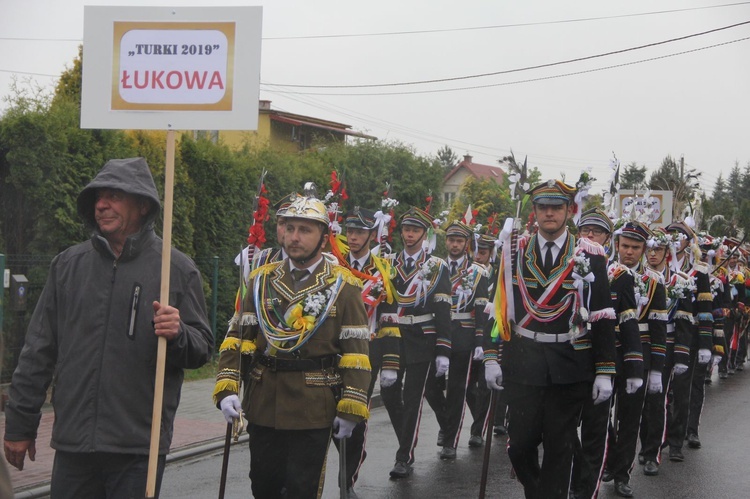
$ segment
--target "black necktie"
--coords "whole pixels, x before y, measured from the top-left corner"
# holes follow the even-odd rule
[[[294,287],[295,291],[301,290],[302,285],[301,281],[308,275],[309,275],[309,271],[306,269],[293,269],[291,271],[294,281]]]
[[[543,269],[545,274],[549,274],[553,266],[553,262],[552,247],[554,246],[554,242],[546,242],[545,245],[546,250],[544,258]]]
[[[359,270],[360,265],[358,260],[355,260],[352,265],[352,268],[355,270]]]
[[[414,268],[414,259],[411,257],[407,257],[406,262],[405,269],[407,274],[412,272]]]
[[[450,273],[451,277],[455,276],[457,272],[457,262],[455,261],[451,261],[450,264]]]

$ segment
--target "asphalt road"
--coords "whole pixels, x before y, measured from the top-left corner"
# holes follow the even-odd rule
[[[714,374],[712,385],[708,386],[700,431],[703,447],[698,450],[684,448],[686,459],[682,464],[669,462],[665,454],[659,477],[645,477],[640,466],[635,464],[631,482],[636,497],[673,499],[692,498],[750,498],[750,365],[746,365],[748,369],[722,381]],[[433,413],[425,402],[413,474],[409,479],[393,480],[388,477],[397,447],[394,433],[384,408],[375,409],[372,413],[367,445],[368,457],[363,466],[355,489],[361,498],[413,499],[468,498],[478,496],[483,449],[468,449],[467,442],[471,416],[466,412],[457,461],[441,461],[438,457],[439,448],[435,444],[438,427]],[[171,464],[166,469],[161,498],[203,498],[218,497],[221,453],[212,454]],[[491,468],[486,497],[510,499],[523,498],[522,487],[511,476],[504,440],[494,438],[491,452]],[[250,456],[246,443],[231,447],[226,499],[251,498],[248,474]],[[337,479],[338,454],[332,445],[329,455],[323,498],[338,498]],[[616,498],[611,483],[602,485],[601,498]]]

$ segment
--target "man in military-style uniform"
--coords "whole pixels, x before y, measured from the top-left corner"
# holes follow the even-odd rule
[[[723,277],[730,291],[726,296],[728,301],[725,305],[728,311],[724,321],[724,327],[725,337],[728,348],[726,354],[719,364],[719,379],[726,379],[729,374],[734,374],[736,370],[736,362],[739,355],[740,337],[743,314],[739,306],[744,297],[744,270],[739,262],[740,253],[738,247],[739,241],[733,238],[725,238],[724,243],[727,250],[727,255],[722,255],[726,260],[723,266],[717,270]]]
[[[693,278],[679,271],[672,270],[667,263],[671,257],[670,250],[673,244],[673,238],[662,229],[658,228],[653,231],[654,235],[647,246],[646,255],[648,268],[662,275],[667,295],[666,357],[662,380],[662,392],[647,393],[640,426],[641,449],[639,453],[639,463],[644,465],[644,474],[648,476],[658,475],[661,462],[661,447],[665,445],[666,427],[667,398],[673,378],[684,378],[687,374],[690,358],[690,351],[693,340],[693,306],[691,302],[692,292],[695,286]]]
[[[698,430],[705,397],[705,383],[710,381],[712,368],[719,363],[726,353],[726,344],[724,336],[724,320],[725,312],[724,305],[728,302],[729,290],[721,278],[713,274],[713,261],[714,253],[720,244],[709,234],[698,235],[698,241],[701,252],[701,264],[706,265],[710,288],[712,324],[711,349],[709,353],[702,352],[708,359],[704,369],[696,369],[693,375],[690,391],[690,405],[687,428],[687,435],[686,439],[689,447],[693,449],[700,449],[702,444],[698,435]]]
[[[629,482],[635,456],[640,424],[646,393],[663,392],[662,379],[666,353],[666,293],[661,275],[644,267],[643,260],[647,243],[653,234],[645,224],[637,221],[628,221],[617,231],[618,235],[616,245],[619,262],[630,269],[634,274],[636,290],[637,315],[642,347],[643,363],[643,385],[634,391],[628,389],[627,380],[616,377],[615,390],[615,425],[610,432],[608,453],[603,481],[615,480],[615,493],[622,497],[633,497],[632,487]]]
[[[626,393],[633,393],[643,385],[643,352],[638,324],[638,317],[634,286],[634,274],[625,266],[618,262],[612,262],[608,267],[608,273],[612,306],[616,314],[617,378],[625,381],[615,381],[616,385],[625,386]],[[572,486],[575,498],[592,498],[597,496],[604,467],[604,462],[610,416],[611,402],[595,404],[593,400],[587,398],[581,416],[580,445],[576,449],[574,460]],[[586,238],[606,248],[609,247],[613,225],[606,213],[599,209],[593,209],[581,214],[578,226],[579,237]]]
[[[331,264],[321,253],[328,231],[328,216],[323,202],[311,197],[298,197],[286,210],[284,245],[288,258],[257,268],[250,276],[250,292],[246,294],[241,311],[230,322],[229,330],[221,348],[214,398],[228,422],[240,417],[239,383],[242,370],[240,352],[252,352],[248,383],[244,387],[242,407],[249,423],[251,489],[254,497],[273,498],[287,497],[304,498],[321,497],[324,465],[332,431],[335,438],[348,438],[357,423],[368,417],[367,391],[370,383],[370,366],[368,353],[369,331],[358,282],[345,267]]]
[[[495,297],[509,299],[506,309],[513,313],[510,331],[506,330],[506,317],[497,317],[499,345],[492,336],[485,343],[485,375],[489,386],[494,389],[504,388],[508,409],[508,455],[528,499],[567,499],[579,417],[586,398],[591,397],[598,403],[605,403],[612,394],[612,377],[615,371],[614,311],[611,306],[604,251],[601,246],[582,239],[577,243],[565,225],[576,209],[574,201],[575,189],[559,181],[550,180],[536,186],[529,192],[539,231],[527,239],[521,238],[512,265],[512,289],[495,289]],[[538,445],[543,444],[543,459],[540,467]],[[504,246],[503,252],[516,249]]]
[[[478,360],[472,360],[466,397],[466,401],[471,413],[473,420],[470,430],[471,434],[469,442],[469,447],[478,447],[482,445],[485,427],[489,425],[489,432],[494,425],[495,434],[505,434],[505,416],[507,408],[501,392],[495,395],[495,414],[494,421],[487,421],[491,394],[484,377],[483,357]],[[480,233],[476,239],[476,251],[474,257],[474,262],[485,267],[488,275],[488,297],[492,295],[494,284],[497,279],[497,264],[495,243],[498,237],[492,235],[488,227],[487,232]]]
[[[401,218],[401,232],[404,248],[397,256],[394,263],[396,271],[395,284],[399,309],[398,316],[401,337],[400,348],[400,367],[396,381],[392,386],[381,388],[381,396],[399,441],[395,464],[389,475],[394,478],[405,478],[411,474],[418,429],[427,376],[431,375],[444,376],[448,370],[451,347],[450,312],[451,306],[451,287],[448,267],[443,260],[429,255],[422,245],[432,224],[432,219],[428,213],[413,206]]]
[[[447,380],[445,394],[442,386],[436,377],[428,377],[426,395],[428,402],[436,414],[440,429],[442,442],[441,459],[455,459],[463,417],[469,373],[472,359],[479,360],[483,358],[483,330],[486,317],[484,311],[488,298],[488,274],[484,267],[473,262],[468,253],[468,245],[473,235],[472,229],[461,222],[455,221],[446,228],[447,263],[449,267],[452,293],[450,375]],[[481,435],[477,444],[474,438],[474,446],[481,446]]]
[[[376,235],[375,212],[357,206],[353,211],[347,214],[344,221],[348,251],[343,256],[343,263],[363,284],[361,294],[368,317],[368,328],[370,335],[369,353],[371,369],[371,376],[368,392],[369,401],[380,372],[380,387],[388,387],[395,382],[399,368],[399,331],[395,290],[392,281],[395,273],[391,265],[386,259],[373,255],[369,248]],[[360,469],[367,455],[365,448],[365,438],[368,428],[366,420],[356,426],[346,448],[346,455],[348,497],[356,497],[352,490]]]
[[[702,386],[712,358],[713,341],[713,317],[712,308],[713,296],[711,292],[708,265],[695,258],[692,253],[695,242],[696,234],[684,221],[676,221],[664,228],[675,240],[675,252],[669,260],[670,270],[683,272],[694,279],[695,288],[691,292],[690,300],[692,304],[694,323],[692,329],[692,342],[690,346],[690,360],[688,372],[683,376],[675,376],[672,380],[671,392],[668,396],[668,406],[667,440],[669,444],[669,460],[675,462],[684,462],[682,447],[686,437],[690,412],[692,380],[698,377]]]

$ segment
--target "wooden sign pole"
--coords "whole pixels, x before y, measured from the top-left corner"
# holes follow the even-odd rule
[[[163,230],[162,263],[161,278],[160,303],[164,306],[169,304],[170,275],[171,259],[171,246],[173,203],[174,179],[175,130],[168,130],[167,134],[164,195]],[[161,423],[162,418],[163,392],[166,358],[167,339],[159,336],[158,343],[151,435],[146,492],[146,498],[155,498]]]

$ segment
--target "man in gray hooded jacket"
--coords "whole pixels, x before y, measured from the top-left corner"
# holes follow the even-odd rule
[[[53,382],[52,404],[56,413],[50,445],[56,450],[51,483],[51,498],[105,497],[109,498],[144,497],[150,440],[158,336],[168,339],[160,438],[157,492],[173,433],[173,424],[185,368],[198,368],[210,358],[215,341],[208,325],[200,272],[187,256],[172,248],[169,303],[160,303],[162,240],[155,235],[152,225],[160,210],[159,198],[147,162],[142,158],[110,160],[80,194],[77,201],[78,212],[93,231],[91,239],[63,251],[52,260],[48,278],[30,322],[17,368],[13,375],[6,412],[5,453],[8,463],[22,470],[26,454],[34,461],[37,430],[49,385]]]

